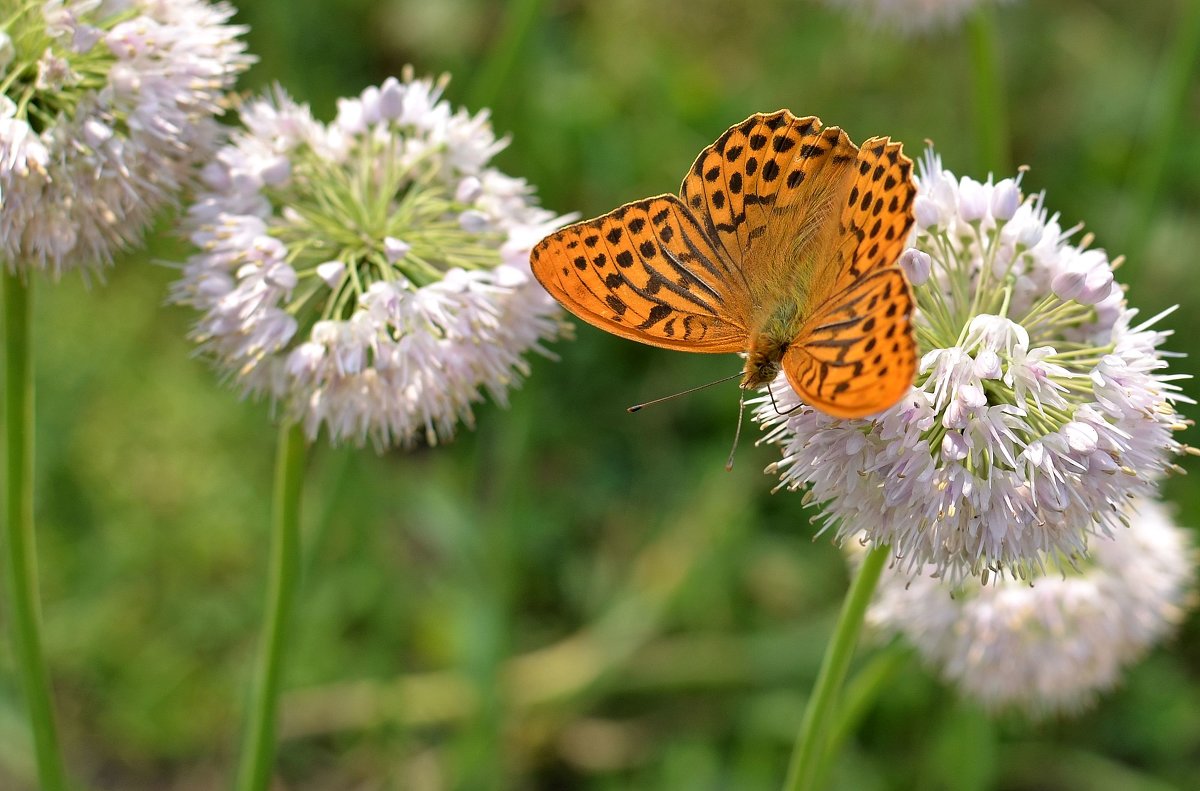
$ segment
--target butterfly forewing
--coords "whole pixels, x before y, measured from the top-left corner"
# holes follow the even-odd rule
[[[692,213],[673,195],[630,203],[598,219],[569,226],[543,239],[532,251],[531,264],[535,276],[554,297],[580,318],[611,333],[652,345],[698,352],[732,352],[745,350],[747,338],[746,322],[738,308],[746,303],[744,280],[735,264],[712,244]]]
[[[826,302],[808,321],[782,357],[782,365],[788,381],[805,402],[835,417],[854,418],[870,415],[892,406],[911,386],[916,371],[917,349],[911,322],[913,301],[906,278],[896,266],[873,271]]]
[[[771,114],[758,114],[732,127],[699,155],[680,188],[683,201],[698,216],[710,238],[739,265],[754,307],[769,313],[799,280],[807,290],[821,261],[820,250],[830,251],[838,233],[835,218],[854,174],[853,167],[858,151],[843,130],[836,127],[823,127],[816,117],[797,118],[785,109]]]

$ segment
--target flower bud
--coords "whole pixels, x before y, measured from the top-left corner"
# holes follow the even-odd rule
[[[489,218],[482,212],[474,209],[470,209],[462,212],[459,216],[459,225],[466,231],[470,233],[482,233],[488,230],[491,224]]]
[[[999,355],[991,349],[985,348],[978,352],[975,356],[975,373],[982,379],[999,379],[1002,374],[1001,361]]]
[[[394,237],[389,236],[384,238],[384,250],[390,264],[391,263],[396,263],[402,260],[408,253],[411,249],[411,245]]]
[[[460,181],[456,189],[455,198],[457,202],[465,204],[472,203],[478,199],[482,193],[482,184],[478,177],[472,175],[464,178]]]
[[[334,288],[341,282],[346,270],[345,264],[341,261],[337,260],[331,260],[318,265],[314,268],[317,274],[330,288]]]
[[[963,176],[960,182],[958,196],[958,209],[961,217],[968,222],[974,223],[980,221],[986,216],[988,209],[987,194],[983,185],[972,179]]]
[[[1078,421],[1071,421],[1063,427],[1062,432],[1071,450],[1081,454],[1089,454],[1096,450],[1099,439],[1096,429],[1089,425]]]
[[[379,93],[379,110],[381,117],[385,120],[393,120],[400,117],[403,110],[404,90],[400,82],[394,77],[389,77],[382,83]]]
[[[1000,181],[994,186],[991,201],[991,214],[997,221],[1005,222],[1013,218],[1020,205],[1020,191],[1014,179],[1008,178]]]
[[[378,123],[382,118],[380,96],[380,90],[374,86],[370,86],[362,92],[361,96],[362,116],[364,124],[369,127]]]
[[[897,262],[913,286],[923,285],[930,277],[932,265],[932,258],[926,253],[915,248],[909,248],[902,253]]]
[[[935,201],[922,195],[918,195],[914,202],[914,215],[917,228],[921,230],[935,229],[940,226],[941,214]]]
[[[259,172],[263,184],[272,187],[277,187],[286,184],[291,174],[291,163],[285,155],[276,155],[265,162]]]
[[[1085,285],[1086,273],[1077,269],[1067,269],[1055,275],[1051,282],[1051,288],[1054,294],[1064,301],[1068,301],[1076,299],[1084,289]]]
[[[962,434],[955,432],[948,432],[943,438],[941,445],[941,453],[944,458],[951,461],[960,461],[967,457],[969,450],[966,440]]]
[[[1077,299],[1081,304],[1094,305],[1108,297],[1113,288],[1113,274],[1106,266],[1097,266],[1088,271],[1084,279],[1083,286]]]

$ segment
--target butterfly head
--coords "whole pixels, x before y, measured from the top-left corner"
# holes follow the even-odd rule
[[[747,390],[756,388],[771,382],[775,379],[780,369],[780,362],[788,344],[765,335],[758,335],[752,339],[747,355],[740,387]]]

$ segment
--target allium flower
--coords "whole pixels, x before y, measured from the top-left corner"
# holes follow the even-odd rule
[[[1105,253],[1068,240],[1078,228],[1062,230],[1057,215],[1047,216],[1043,194],[1021,200],[1018,179],[981,183],[949,173],[930,150],[919,166],[915,245],[899,262],[915,279],[917,333],[923,355],[914,389],[894,407],[870,419],[839,420],[799,405],[783,377],[772,386],[781,415],[769,398],[758,399],[756,417],[768,432],[764,440],[781,444],[783,459],[771,466],[788,488],[809,487],[806,502],[822,505],[825,528],[837,525],[840,537],[864,531],[872,543],[891,546],[902,568],[913,571],[929,565],[954,580],[1002,569],[1021,576],[1039,568],[1045,554],[1082,555],[1091,536],[1122,531],[1121,514],[1130,497],[1151,495],[1181,447],[1172,434],[1184,425],[1172,404],[1183,401],[1158,347],[1170,333],[1154,327],[1163,314],[1139,323],[1126,303]]]
[[[203,171],[207,187],[188,212],[187,227],[197,247],[172,295],[203,312],[193,335],[246,392],[269,394],[314,439],[324,425],[333,441],[373,442],[378,447],[449,438],[459,420],[472,421],[471,403],[481,400],[481,389],[503,404],[507,389],[529,372],[522,355],[564,331],[555,303],[531,277],[528,260],[531,246],[566,220],[534,205],[528,184],[487,165],[508,141],[495,138],[485,113],[454,112],[441,96],[445,81],[415,80],[407,71],[402,82],[392,78],[354,98],[340,100],[335,122],[324,125],[280,90],[241,109],[244,127]]]
[[[1129,526],[1092,542],[1090,558],[1048,569],[1045,576],[1023,582],[1009,578],[987,586],[973,580],[954,592],[941,580],[925,575],[914,579],[886,568],[866,620],[879,631],[901,634],[941,676],[990,709],[1018,708],[1036,716],[1081,708],[1118,682],[1121,673],[1173,630],[1194,603],[1195,554],[1186,531],[1173,525],[1161,504],[1139,500],[1128,512]]]
[[[1007,0],[824,0],[827,5],[840,8],[862,15],[872,24],[878,27],[891,29],[903,33],[916,33],[940,27],[948,27],[956,24],[974,8],[988,2],[1003,2]]]
[[[138,241],[147,223],[193,179],[194,165],[208,159],[220,139],[214,116],[219,113],[222,94],[251,61],[238,37],[246,28],[225,24],[234,12],[230,6],[191,0],[50,0],[9,4],[0,33],[0,242],[9,269],[46,269],[56,276],[72,268],[98,268],[109,262],[114,252]]]

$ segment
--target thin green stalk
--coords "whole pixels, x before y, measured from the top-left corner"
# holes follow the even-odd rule
[[[541,11],[544,0],[513,0],[507,7],[502,29],[493,47],[470,89],[468,105],[476,109],[493,106],[509,78],[525,44],[526,39]]]
[[[826,752],[817,780],[822,783],[828,772],[829,765],[847,739],[857,731],[859,725],[883,690],[891,686],[897,676],[908,664],[911,658],[911,651],[897,646],[892,646],[872,658],[846,685],[844,693],[837,708],[836,719],[830,731]]]
[[[809,791],[816,788],[820,772],[825,760],[835,703],[838,697],[854,652],[866,610],[890,553],[889,547],[874,547],[867,553],[845,599],[831,640],[826,649],[793,752],[784,789],[788,791]]]
[[[1189,105],[1189,94],[1200,59],[1200,1],[1184,0],[1182,17],[1175,26],[1175,37],[1166,56],[1153,101],[1147,115],[1150,127],[1150,136],[1143,161],[1134,163],[1137,179],[1134,185],[1136,204],[1123,251],[1133,260],[1140,256],[1149,237],[1154,213],[1167,165],[1174,147],[1179,127]]]
[[[34,400],[32,350],[30,337],[31,289],[19,276],[4,269],[5,361],[4,411],[6,446],[6,464],[5,569],[10,627],[15,659],[23,690],[33,739],[40,788],[46,791],[61,791],[66,788],[66,778],[57,742],[55,721],[47,669],[42,655],[33,509]]]
[[[302,429],[297,424],[281,427],[277,450],[272,513],[272,544],[268,570],[266,616],[250,704],[237,782],[238,791],[263,791],[268,788],[274,758],[278,703],[289,624],[300,567],[299,518],[306,445]]]
[[[990,7],[983,3],[968,19],[967,26],[971,63],[974,121],[979,161],[982,170],[1001,177],[1011,170],[1006,102]]]

